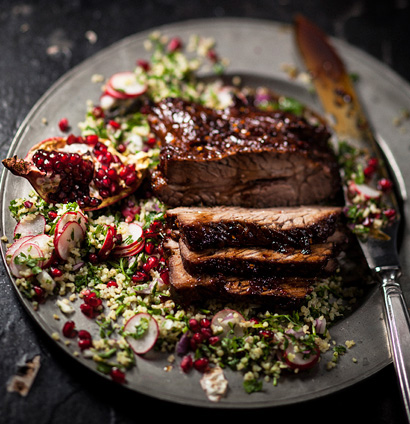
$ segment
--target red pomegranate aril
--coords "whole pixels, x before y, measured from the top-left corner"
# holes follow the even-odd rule
[[[207,369],[209,364],[209,360],[207,358],[203,357],[201,358],[199,358],[194,361],[193,366],[195,369],[201,372],[203,372]]]
[[[87,135],[85,138],[86,145],[87,144],[91,146],[95,146],[99,141],[99,139],[98,135],[93,134],[91,135]]]
[[[51,275],[54,277],[61,277],[63,275],[63,271],[62,271],[59,269],[54,267],[53,266],[50,270]]]
[[[153,147],[156,143],[156,139],[154,137],[150,137],[149,139],[148,137],[147,143],[149,147]]]
[[[217,336],[211,336],[208,340],[209,344],[213,346],[217,344],[219,341],[219,337]]]
[[[163,282],[165,285],[169,285],[169,271],[167,270],[165,270],[160,273],[160,277]]]
[[[155,252],[156,248],[155,244],[151,242],[147,243],[146,242],[144,249],[147,254],[151,255]]]
[[[119,123],[114,120],[110,120],[108,123],[108,125],[115,129],[119,129],[120,127],[120,123]]]
[[[139,271],[135,273],[131,278],[133,282],[138,283],[147,281],[149,277],[148,277],[147,273],[142,271]]]
[[[111,375],[112,380],[118,383],[123,384],[125,381],[125,374],[119,369],[115,367],[113,367],[110,372],[110,377]]]
[[[78,142],[77,138],[74,134],[70,134],[67,138],[66,141],[68,145],[71,145]]]
[[[200,333],[203,337],[203,338],[207,340],[210,339],[210,338],[213,334],[211,329],[209,328],[201,328]]]
[[[116,281],[114,280],[109,280],[111,281],[107,282],[107,287],[118,287],[118,285]]]
[[[188,321],[188,325],[191,330],[195,332],[199,331],[200,327],[199,321],[193,318],[192,318]]]
[[[96,254],[92,253],[90,253],[88,257],[90,263],[94,264],[98,263],[98,256]]]
[[[96,119],[100,118],[104,118],[105,115],[103,109],[99,106],[94,106],[92,110],[92,114]]]
[[[78,338],[81,339],[86,339],[91,340],[92,338],[90,333],[86,330],[79,330],[78,333]]]
[[[64,337],[70,338],[74,338],[77,334],[76,330],[75,329],[75,323],[72,321],[67,321],[64,325],[62,331]]]
[[[33,289],[35,293],[34,298],[39,302],[43,301],[44,299],[44,293],[45,295],[44,289],[38,286],[33,286]]]
[[[78,341],[78,345],[82,351],[83,350],[90,348],[92,346],[92,342],[91,339],[84,338],[79,340]]]
[[[206,318],[202,318],[200,322],[200,326],[203,328],[209,328],[211,326],[211,322],[210,320]]]
[[[368,166],[364,168],[363,172],[366,178],[370,178],[371,177],[375,174],[376,170],[375,168],[371,166]]]
[[[117,181],[118,179],[118,175],[116,170],[112,168],[111,168],[106,171],[106,173],[107,177],[113,181]]]
[[[193,361],[191,356],[190,355],[186,355],[182,358],[180,366],[183,372],[187,373],[188,372],[192,369],[193,365]]]
[[[125,177],[124,181],[127,186],[131,186],[131,185],[135,184],[136,180],[137,180],[137,176],[134,174],[132,174]]]
[[[120,153],[124,153],[126,151],[126,147],[125,145],[121,143],[122,144],[118,144],[117,149],[118,152]]]
[[[391,208],[384,210],[383,213],[388,219],[391,219],[395,217],[396,215],[396,210]]]
[[[383,178],[378,181],[378,188],[383,191],[386,192],[392,189],[393,185],[392,181],[386,178]]]
[[[25,201],[24,203],[24,207],[28,209],[30,209],[33,205],[34,204],[30,201]]]
[[[90,318],[93,318],[95,314],[94,309],[93,307],[85,303],[84,303],[80,305],[81,312],[86,316]]]
[[[204,336],[199,332],[197,332],[193,334],[192,339],[195,341],[196,345],[200,345],[204,340]]]
[[[108,198],[110,195],[110,191],[107,189],[103,189],[99,191],[99,192],[101,196],[101,197],[106,198]]]
[[[158,266],[159,262],[158,258],[154,256],[150,256],[144,264],[143,266],[143,270],[147,273]]]
[[[375,169],[378,167],[378,159],[376,158],[370,158],[368,161],[367,165]]]
[[[60,129],[62,132],[66,132],[68,131],[70,127],[69,128],[69,123],[67,118],[63,118],[59,121],[58,125]]]
[[[148,61],[140,59],[138,60],[137,61],[137,66],[141,67],[144,71],[148,71],[150,69],[150,65]]]
[[[174,52],[181,49],[182,47],[182,41],[178,38],[174,37],[176,38],[171,39],[169,43],[168,44],[167,48],[169,52]]]

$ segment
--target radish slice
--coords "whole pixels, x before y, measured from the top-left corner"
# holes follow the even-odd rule
[[[158,322],[148,313],[138,313],[129,319],[124,326],[125,335],[125,339],[136,354],[142,354],[146,353],[153,348],[157,340],[159,332]],[[142,335],[139,335],[138,329],[143,327],[142,326],[146,326],[146,331],[141,331]]]
[[[15,277],[29,277],[35,274],[34,273],[31,267],[24,263],[18,263],[20,258],[22,260],[31,258],[37,260],[35,265],[39,266],[39,259],[43,259],[44,257],[39,247],[32,243],[27,242],[22,244],[14,253],[11,260],[10,265],[10,269],[12,273]]]
[[[78,248],[80,244],[84,238],[84,232],[81,226],[77,221],[71,221],[66,223],[62,231],[55,237],[54,241],[55,251],[62,260],[66,260],[70,257],[70,253],[74,248]]]
[[[50,264],[54,258],[54,247],[53,238],[45,234],[39,234],[41,235],[34,236],[28,239],[25,243],[30,243],[34,244],[41,250],[42,256],[44,256],[45,260],[38,264],[41,268],[45,268],[50,265]]]
[[[135,72],[130,71],[120,72],[113,75],[108,82],[107,86],[112,88],[115,92],[119,92],[128,98],[133,97],[137,97],[141,95],[146,92],[147,88],[146,84],[142,84],[138,82]]]
[[[105,87],[105,92],[104,94],[109,96],[113,98],[114,99],[124,100],[128,99],[128,96],[127,96],[123,93],[119,91],[117,91],[108,83]]]
[[[77,222],[81,227],[84,233],[86,232],[87,224],[88,220],[87,218],[82,212],[78,211],[70,211],[64,213],[57,222],[55,229],[55,237],[57,237],[63,230],[65,226],[68,222]]]
[[[215,331],[222,337],[226,337],[233,329],[233,335],[236,337],[242,337],[244,334],[244,329],[240,325],[241,322],[244,322],[244,317],[238,312],[232,309],[227,308],[220,311],[216,313],[212,319],[212,325]]]
[[[102,109],[106,110],[110,109],[115,105],[116,101],[116,100],[113,96],[106,92],[100,97],[99,103]]]
[[[125,234],[123,234],[123,240],[126,241],[119,245],[114,248],[113,254],[120,257],[127,256],[132,256],[137,254],[143,249],[145,242],[143,238],[143,229],[139,224],[135,223],[130,223]]]
[[[305,370],[311,368],[318,362],[320,355],[319,349],[317,348],[313,350],[306,352],[295,352],[294,346],[292,342],[289,342],[288,346],[283,353],[283,358],[288,365],[293,369]]]
[[[21,238],[14,241],[12,245],[7,249],[6,254],[6,258],[11,258],[16,250],[25,242],[29,240],[35,236],[25,236]]]
[[[378,190],[373,188],[366,184],[358,184],[352,181],[349,185],[349,189],[352,193],[364,196],[366,200],[367,199],[376,199],[382,196],[382,192]]]
[[[31,236],[41,234],[45,232],[46,221],[43,215],[36,215],[30,214],[23,217],[17,224],[14,231],[14,235],[15,237],[18,233],[21,237],[19,238],[31,235]]]

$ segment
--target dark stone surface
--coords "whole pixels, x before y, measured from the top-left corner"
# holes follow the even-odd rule
[[[404,78],[410,82],[410,8],[406,0],[373,1],[369,0],[334,2],[323,0],[309,2],[301,0],[285,0],[223,1],[200,0],[178,1],[173,0],[71,1],[25,1],[0,0],[0,154],[5,158],[11,140],[27,113],[49,86],[68,70],[94,53],[127,35],[159,25],[188,19],[225,16],[262,18],[290,23],[296,11],[302,13],[313,20],[331,35],[335,35],[364,50],[390,66]],[[197,420],[199,416],[206,420],[215,416],[221,419],[270,419],[279,422],[328,422],[405,423],[405,418],[393,366],[388,367],[369,379],[334,395],[297,405],[260,411],[218,411],[179,406],[128,392],[108,384],[84,369],[67,357],[40,331],[21,305],[1,264],[0,274],[0,422],[7,424],[34,423],[131,423],[146,419],[176,419]],[[41,368],[29,395],[25,398],[6,391],[7,380],[16,372],[17,362],[26,357],[30,358],[37,354],[41,354]],[[99,37],[94,45],[86,39],[85,32],[92,29]],[[54,55],[47,54],[47,47],[56,44],[62,48],[61,52]]]

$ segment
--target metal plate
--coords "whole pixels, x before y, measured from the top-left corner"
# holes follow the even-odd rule
[[[306,373],[290,377],[283,377],[276,388],[266,383],[264,392],[248,395],[243,392],[241,376],[226,372],[231,385],[228,394],[220,403],[210,403],[200,387],[198,374],[185,375],[176,367],[170,371],[165,371],[166,359],[152,356],[139,357],[135,368],[128,377],[128,387],[132,390],[151,396],[181,404],[217,408],[255,408],[284,405],[303,401],[329,394],[354,384],[372,375],[391,362],[386,331],[382,317],[383,311],[382,300],[378,289],[374,287],[357,310],[337,324],[332,330],[332,337],[338,344],[353,339],[357,345],[343,357],[337,367],[330,372],[325,369],[330,353],[326,354],[317,368]],[[303,84],[291,81],[282,68],[283,64],[299,64],[291,28],[277,23],[257,20],[239,19],[215,19],[209,20],[189,21],[158,28],[162,33],[187,39],[192,33],[217,39],[219,53],[230,60],[229,72],[249,75],[249,82],[256,81],[268,84],[279,92],[294,96],[320,111],[319,105]],[[84,120],[87,100],[97,101],[100,94],[100,85],[91,83],[92,74],[101,74],[107,77],[118,71],[133,69],[136,59],[148,57],[143,45],[151,30],[127,38],[104,50],[70,71],[49,89],[34,107],[21,126],[10,147],[9,156],[14,155],[24,156],[29,148],[38,141],[56,135],[56,123],[65,116],[71,124]],[[384,148],[396,172],[404,196],[410,179],[409,154],[406,134],[394,125],[394,120],[403,109],[410,110],[410,87],[387,67],[360,51],[335,39],[334,41],[349,69],[360,76],[358,89],[379,137],[386,142]],[[11,200],[30,190],[28,183],[3,171],[1,183],[1,233],[11,238],[15,223],[10,216],[8,206]],[[63,323],[55,320],[53,314],[59,311],[53,302],[49,302],[37,311],[17,292],[19,297],[32,317],[48,335],[61,331]],[[409,275],[410,238],[406,227],[401,248],[401,258],[405,276]],[[94,369],[93,362],[74,355],[72,349],[61,342],[56,341],[62,349],[85,366]],[[406,297],[408,297],[408,282],[404,280]],[[83,327],[92,329],[84,318]],[[42,124],[43,117],[49,122],[49,126]],[[357,363],[353,362],[352,357],[357,358]],[[398,169],[403,171],[403,179]],[[4,243],[2,253],[4,261]]]

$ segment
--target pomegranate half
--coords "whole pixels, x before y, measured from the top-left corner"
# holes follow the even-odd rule
[[[100,209],[110,205],[128,196],[138,188],[145,177],[148,168],[149,158],[147,154],[142,152],[125,156],[116,150],[108,140],[101,139],[94,135],[85,137],[70,135],[66,137],[55,137],[44,140],[32,147],[24,159],[20,159],[16,156],[2,160],[3,165],[15,175],[25,178],[29,181],[40,197],[49,203],[60,203],[77,202],[82,210],[87,211]]]

